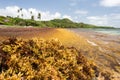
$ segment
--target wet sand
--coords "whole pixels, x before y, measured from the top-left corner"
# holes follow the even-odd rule
[[[97,58],[93,60],[97,63],[95,64],[97,64],[104,69],[105,69],[113,74],[113,80],[120,80],[120,35],[110,35],[102,33],[90,31],[91,30],[79,30],[79,31],[76,29],[68,29],[73,32],[74,32],[78,35],[83,37],[87,39],[87,42],[93,46],[95,46],[99,48],[99,49],[95,54],[94,52],[94,56],[97,56]],[[105,80],[101,78],[100,78],[100,80]],[[85,56],[89,57],[89,55],[87,55]],[[102,51],[99,53],[97,52]]]
[[[100,46],[105,47],[106,47],[106,46],[114,49],[120,52],[120,35],[111,35],[98,32],[94,32],[89,30],[80,30],[74,29],[70,29],[70,31],[74,32],[78,35],[84,37],[89,40]]]

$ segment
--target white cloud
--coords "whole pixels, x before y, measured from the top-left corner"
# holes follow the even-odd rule
[[[88,11],[82,10],[77,10],[76,9],[75,14],[84,15],[85,15],[89,12]]]
[[[113,13],[109,16],[111,16],[111,19],[119,20],[120,22],[120,12],[119,14]]]
[[[110,7],[120,6],[120,0],[101,0],[100,3],[101,6]]]
[[[71,1],[70,6],[76,6],[79,0],[69,0]]]
[[[31,15],[34,15],[36,21],[37,19],[38,13],[41,13],[41,20],[49,20],[57,18],[67,18],[72,19],[71,16],[65,15],[61,16],[62,14],[58,12],[52,13],[49,11],[42,11],[32,8],[27,9],[23,8],[22,11],[23,12],[18,13],[18,9],[20,9],[20,7],[16,6],[8,6],[8,7],[0,9],[0,15],[4,16],[8,16],[17,17],[18,15],[22,18],[26,19],[30,19],[31,17]],[[23,14],[23,17],[20,15]],[[30,12],[32,11],[32,14]]]
[[[63,18],[67,18],[71,20],[72,20],[71,16],[67,15],[63,15]]]
[[[102,26],[107,26],[120,27],[119,25],[120,21],[120,14],[116,14],[114,13],[112,14],[100,16],[91,16],[87,17],[88,21],[88,23]]]
[[[57,18],[61,18],[62,17],[60,13],[58,12],[57,12],[53,14],[52,15],[49,11],[43,12],[41,10],[40,14],[41,12],[41,19],[44,20],[49,20]]]
[[[9,16],[16,17],[17,15],[17,10],[20,8],[16,6],[12,6],[14,7],[7,7],[4,9],[0,9],[0,15],[6,16],[7,15],[11,15]]]
[[[108,22],[107,18],[108,20],[107,16],[91,16],[86,18],[88,19],[90,23],[98,25],[107,25],[108,23]]]

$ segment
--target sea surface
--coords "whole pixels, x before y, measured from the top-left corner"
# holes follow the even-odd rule
[[[120,35],[120,29],[116,28],[114,29],[110,29],[100,28],[73,28],[71,29],[78,32],[81,31],[88,31],[88,32],[92,31],[106,34],[113,35]]]
[[[120,35],[120,29],[92,29],[96,32],[105,33],[105,34],[116,35]]]

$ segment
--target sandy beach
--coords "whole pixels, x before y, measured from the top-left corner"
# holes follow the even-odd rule
[[[120,67],[120,35],[110,35],[102,33],[90,31],[88,30],[81,30],[77,31],[77,29],[69,29],[74,32],[78,35],[83,37],[87,39],[87,42],[93,46],[95,46],[99,48],[99,50],[97,52],[93,53],[95,55],[91,57],[95,57],[94,56],[98,57],[93,60],[96,61],[96,65],[97,64],[101,67],[102,67],[107,70],[113,73],[113,78],[114,76],[113,80],[119,80],[120,78],[120,69],[117,69],[117,67]],[[85,56],[90,57],[89,55],[89,54]],[[101,77],[100,80],[102,80]],[[101,51],[100,53],[98,52]]]
[[[56,38],[62,42],[65,46],[71,47],[75,47],[90,60],[96,63],[99,68],[100,66],[101,71],[105,71],[113,75],[113,80],[119,80],[120,78],[120,45],[120,36],[110,35],[96,32],[90,31],[75,31],[78,29],[70,29],[52,28],[0,28],[0,39],[1,41],[6,39],[10,37],[15,37],[25,39],[38,38],[42,38],[47,39]],[[105,80],[104,78],[98,77],[99,80]],[[102,75],[101,73],[99,76]]]

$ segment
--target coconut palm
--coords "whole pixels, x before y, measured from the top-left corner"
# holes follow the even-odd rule
[[[31,18],[31,20],[34,20],[34,15],[32,15]]]
[[[23,14],[21,14],[22,19],[23,18]]]
[[[30,14],[32,14],[32,11],[30,11]]]
[[[38,14],[38,18],[40,21],[41,18],[41,14],[39,12]]]
[[[22,8],[18,9],[17,13],[18,11],[18,17],[17,15],[18,19],[20,17],[19,14],[21,11],[22,12]],[[23,13],[22,13],[21,13],[21,17],[23,17]]]
[[[24,9],[20,8],[21,14],[22,19],[23,17],[23,15],[22,10]]]
[[[34,16],[32,11],[30,11],[31,16],[31,20],[34,20]]]
[[[20,11],[22,11],[22,8],[20,8]]]
[[[17,12],[18,12],[19,14],[20,10],[19,8]]]
[[[19,8],[17,12],[18,12],[17,18],[18,17],[19,18],[20,9]]]

